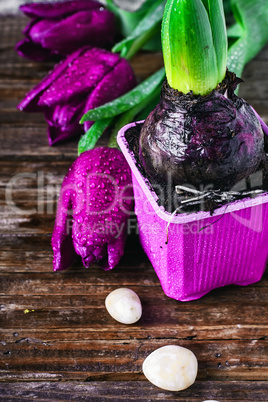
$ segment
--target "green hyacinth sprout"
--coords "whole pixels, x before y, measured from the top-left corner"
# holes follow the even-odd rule
[[[184,93],[191,91],[195,94],[205,95],[211,92],[224,78],[226,73],[227,51],[227,38],[224,13],[222,0],[168,0],[165,8],[162,25],[162,42],[163,52],[167,81],[172,88]]]

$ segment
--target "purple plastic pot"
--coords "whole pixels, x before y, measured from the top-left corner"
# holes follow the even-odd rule
[[[133,152],[129,148],[125,135],[126,131],[137,123],[131,123],[120,130],[117,137],[118,143],[131,169],[134,189],[135,205],[141,243],[155,270],[166,296],[182,301],[188,301],[197,299],[216,288],[232,284],[245,286],[259,281],[264,273],[268,254],[268,193],[262,194],[254,198],[249,198],[234,202],[217,209],[212,216],[207,212],[202,211],[188,214],[172,215],[157,204],[157,196],[138,169]]]

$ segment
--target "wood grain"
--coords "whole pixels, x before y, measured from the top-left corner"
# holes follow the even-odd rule
[[[20,32],[25,25],[26,18],[15,16],[0,19],[3,30],[0,47],[0,226],[0,399],[4,401],[48,400],[59,401],[138,401],[198,401],[209,399],[224,401],[268,401],[268,352],[267,347],[268,325],[268,277],[267,272],[259,283],[246,287],[230,286],[212,291],[201,299],[183,304],[165,296],[154,271],[140,245],[133,216],[124,257],[114,271],[106,272],[96,266],[86,270],[79,259],[67,272],[53,273],[52,268],[51,235],[53,228],[59,189],[63,178],[76,155],[77,139],[52,148],[47,145],[46,125],[42,114],[23,114],[15,108],[25,94],[53,67],[50,63],[39,64],[19,58],[14,51],[14,45],[22,37]],[[198,380],[187,390],[173,394],[156,388],[145,379],[141,368],[143,360],[152,350],[167,344],[178,344],[191,349],[199,360]],[[241,85],[240,95],[253,105],[268,123],[268,46],[246,68],[243,76],[245,83]],[[111,291],[122,286],[128,286],[139,294],[143,307],[143,315],[138,323],[128,326],[118,323],[109,316],[104,306],[105,297]],[[163,64],[161,54],[141,53],[131,61],[140,81],[156,70]],[[98,145],[104,145],[108,141],[104,136]]]
[[[139,400],[144,401],[180,401],[187,402],[204,400],[210,398],[212,394],[218,401],[233,401],[233,395],[237,395],[237,400],[243,401],[247,400],[256,401],[267,401],[267,397],[268,387],[261,382],[254,382],[254,391],[252,391],[252,383],[244,381],[225,382],[221,381],[198,381],[189,389],[179,393],[163,391],[151,386],[148,382],[138,381],[92,381],[87,383],[79,382],[74,384],[71,382],[58,383],[54,382],[29,382],[26,384],[0,384],[0,395],[4,401],[8,398],[9,401],[28,401],[30,397],[34,395],[35,400],[39,402],[48,400],[69,401],[70,394],[73,396],[71,401],[86,401],[99,402],[108,399],[113,402],[122,401],[135,401]]]

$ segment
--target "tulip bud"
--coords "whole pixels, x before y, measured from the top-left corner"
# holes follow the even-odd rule
[[[131,180],[131,173],[122,153],[116,148],[101,147],[88,151],[81,154],[72,165],[63,182],[60,194],[55,225],[52,238],[52,244],[54,256],[53,266],[55,271],[67,269],[74,261],[77,255],[81,255],[84,266],[88,267],[96,262],[106,270],[114,268],[118,263],[123,254],[127,233],[127,220],[133,209],[133,196]]]
[[[37,61],[46,61],[65,56],[86,45],[101,47],[107,47],[112,45],[114,40],[115,26],[115,19],[113,13],[103,8],[102,4],[96,1],[86,0],[77,0],[75,1],[64,1],[53,3],[31,3],[20,6],[21,11],[32,19],[23,31],[25,38],[16,45],[16,49],[19,55]]]
[[[44,112],[48,125],[48,135],[49,145],[53,145],[75,136],[81,135],[84,131],[79,122],[84,113],[91,109],[113,100],[132,89],[136,85],[136,80],[132,69],[128,61],[122,58],[117,54],[102,49],[96,48],[84,47],[68,56],[65,60],[56,65],[50,74],[46,77],[34,88],[25,97],[18,106],[19,109],[28,112]],[[89,128],[92,122],[85,122],[85,131]]]

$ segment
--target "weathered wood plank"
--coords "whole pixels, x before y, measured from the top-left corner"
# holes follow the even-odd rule
[[[89,341],[103,339],[109,340],[128,339],[150,339],[150,338],[166,340],[189,340],[194,339],[208,341],[214,341],[220,349],[221,341],[228,340],[263,340],[267,339],[267,325],[263,324],[246,325],[242,324],[224,325],[219,325],[207,324],[194,326],[185,324],[175,325],[152,326],[140,327],[138,326],[129,328],[123,327],[119,330],[114,323],[104,328],[100,332],[100,328],[95,326],[89,328],[64,326],[57,328],[26,328],[18,327],[15,322],[12,328],[2,329],[0,342],[4,342],[6,345],[14,341],[14,335],[18,341],[25,340],[25,342],[56,342],[60,341],[73,342]]]
[[[75,383],[69,382],[60,383],[51,382],[47,383],[31,382],[14,384],[4,383],[0,383],[0,395],[3,400],[16,401],[29,401],[29,398],[39,402],[50,400],[55,401],[69,401],[72,394],[72,401],[84,401],[97,402],[104,401],[107,397],[112,402],[116,402],[121,400],[136,401],[179,401],[187,402],[214,399],[225,401],[266,401],[268,398],[268,387],[265,382],[257,381],[252,382],[248,381],[207,381],[206,383],[198,381],[192,386],[186,390],[179,392],[169,392],[161,390],[145,381],[132,381],[128,382],[124,381],[112,382],[107,383],[103,381],[94,381],[86,383],[81,382]]]
[[[1,276],[0,293],[6,295],[19,295],[23,296],[29,294],[38,296],[42,294],[59,295],[66,295],[65,286],[68,290],[67,297],[71,294],[87,295],[89,290],[95,294],[98,292],[102,295],[103,290],[102,286],[115,286],[119,283],[123,283],[139,286],[145,291],[149,291],[147,288],[159,283],[155,274],[146,258],[142,261],[138,260],[131,264],[126,264],[131,257],[131,253],[128,258],[122,259],[118,267],[110,271],[105,271],[98,267],[86,269],[80,266],[61,272],[54,273],[51,270],[52,265],[44,265],[44,270],[42,273],[40,268],[35,271],[31,270],[27,273],[27,263],[25,267],[25,272],[13,272],[11,276],[8,267],[5,272],[1,271]],[[211,292],[222,304],[215,304],[215,311],[220,317],[225,318],[227,322],[233,318],[228,316],[227,306],[231,307],[234,312],[242,306],[237,305],[241,299],[245,309],[240,310],[240,315],[246,314],[248,320],[256,319],[259,317],[250,317],[250,309],[247,314],[247,309],[251,303],[257,308],[266,307],[267,301],[267,273],[261,282],[262,286],[250,285],[246,287],[235,286],[222,288]],[[169,298],[166,299],[173,302],[174,307],[182,306],[190,312],[193,307],[201,311],[208,302],[206,295],[204,298],[187,303],[181,303]],[[137,282],[139,276],[141,279],[141,283]],[[251,299],[247,300],[247,292]],[[52,280],[55,278],[57,287]],[[263,316],[262,322],[267,322]],[[196,318],[198,323],[199,317]]]
[[[22,36],[21,32],[29,20],[29,19],[21,15],[22,16],[6,16],[0,15],[1,31],[2,35],[0,47],[1,50],[5,50],[11,47],[13,48],[17,40],[18,40],[23,37]]]
[[[5,331],[5,335],[13,333],[11,328],[20,328],[19,334],[23,337],[29,336],[27,330],[35,335],[38,320],[38,330],[42,335],[41,339],[48,339],[47,327],[54,332],[58,330],[66,332],[66,320],[68,320],[68,328],[66,336],[72,331],[72,340],[75,336],[75,330],[85,332],[87,327],[91,327],[89,336],[98,337],[102,331],[105,337],[113,337],[117,330],[118,326],[108,315],[104,307],[104,300],[107,294],[114,289],[121,286],[128,286],[135,290],[141,298],[143,305],[143,316],[138,328],[135,326],[128,329],[121,325],[120,332],[133,331],[132,337],[175,337],[184,338],[189,336],[201,339],[258,339],[266,336],[268,324],[266,317],[267,305],[267,274],[260,283],[246,287],[231,286],[216,290],[199,300],[188,303],[180,303],[165,296],[161,288],[158,280],[151,266],[146,262],[146,258],[139,264],[127,265],[125,257],[117,268],[108,273],[96,267],[86,270],[80,266],[61,273],[51,273],[51,261],[49,257],[42,267],[37,265],[36,273],[31,269],[29,273],[16,273],[16,267],[6,265],[5,271],[12,271],[12,277],[7,273],[2,273],[2,279],[1,290],[4,294],[1,307],[2,312],[1,325]],[[103,330],[99,329],[98,322],[105,323]],[[23,314],[26,309],[30,310],[31,314]],[[129,260],[133,259],[127,249]],[[26,258],[18,260],[23,264]],[[95,315],[96,305],[99,313]]]
[[[1,334],[6,343],[12,340],[12,336],[14,332],[18,334],[20,338],[35,338],[47,342],[58,340],[75,341],[81,341],[87,339],[144,339],[148,338],[175,339],[215,340],[220,345],[222,340],[240,339],[265,340],[268,328],[268,321],[259,319],[267,310],[267,302],[260,308],[252,297],[252,309],[246,302],[243,311],[239,306],[235,309],[232,305],[228,305],[222,311],[216,304],[216,298],[221,303],[223,298],[218,297],[212,295],[207,297],[207,303],[201,306],[192,305],[188,307],[179,303],[171,303],[166,297],[158,284],[149,285],[153,274],[149,278],[147,288],[132,284],[119,282],[112,285],[102,286],[98,285],[98,291],[96,295],[91,285],[87,287],[88,295],[83,287],[78,297],[79,289],[73,295],[72,291],[67,295],[46,296],[12,297],[3,297],[1,301]],[[143,307],[143,317],[136,326],[127,327],[119,324],[109,317],[104,306],[104,301],[109,292],[121,286],[126,286],[137,292],[141,299]],[[247,296],[236,289],[232,292],[226,289],[225,296],[231,298],[235,291],[244,301]],[[152,301],[150,296],[153,291],[155,296]],[[255,313],[260,321],[254,321]],[[225,316],[231,316],[228,321]],[[249,293],[248,298],[252,295]]]
[[[71,156],[71,161],[64,158],[56,161],[51,164],[51,161],[45,159],[40,161],[29,161],[25,160],[15,163],[11,160],[3,161],[0,164],[1,174],[0,183],[0,187],[3,187],[5,191],[7,185],[11,186],[10,180],[13,179],[14,183],[14,176],[16,176],[16,188],[19,189],[37,188],[38,177],[40,177],[44,180],[44,184],[61,184],[63,178],[68,171],[70,165],[75,158],[76,157]]]
[[[2,160],[27,160],[28,162],[32,160],[48,160],[52,161],[68,159],[69,160],[74,160],[77,156],[77,147],[78,139],[74,139],[59,146],[48,147],[47,128],[45,124],[36,125],[31,121],[26,127],[23,120],[22,125],[6,124],[2,124],[0,127],[0,141],[2,145],[0,159]],[[106,138],[102,138],[99,144],[102,145],[106,144]],[[18,138],[19,140],[19,147],[18,144]]]
[[[10,215],[2,218],[1,221],[0,234],[10,234],[8,235],[16,234],[23,234],[26,232],[29,234],[40,234],[44,233],[47,234],[51,234],[53,229],[55,218],[51,215],[47,216],[41,215],[37,214],[25,215]]]
[[[0,379],[4,380],[6,375],[10,374],[17,375],[17,380],[23,380],[25,371],[34,381],[34,374],[39,372],[53,374],[59,374],[63,380],[67,372],[67,380],[71,372],[74,380],[84,380],[107,374],[122,373],[140,374],[143,361],[152,351],[164,345],[175,344],[189,348],[197,357],[199,364],[197,380],[240,380],[245,379],[258,381],[267,379],[268,371],[266,355],[268,351],[267,342],[261,340],[245,341],[234,341],[230,340],[218,342],[208,341],[165,339],[149,339],[135,340],[127,338],[118,340],[106,340],[70,342],[63,341],[50,343],[42,341],[28,339],[12,344],[0,345],[3,360],[0,364]],[[120,379],[120,375],[116,378]]]
[[[57,281],[57,287],[52,285],[44,289],[41,281],[36,281],[36,294],[42,295],[50,294],[48,305],[40,298],[30,293],[31,297],[15,297],[2,298],[1,305],[1,323],[2,329],[8,329],[16,325],[22,328],[34,329],[38,320],[38,328],[54,328],[65,327],[68,319],[68,325],[73,328],[79,326],[83,328],[90,326],[94,327],[103,322],[110,325],[117,325],[107,314],[104,305],[105,297],[118,286],[122,286],[122,282],[111,284],[106,286],[85,284],[84,287],[77,283],[75,291],[74,283],[67,295],[60,291],[56,291],[62,286],[68,290],[68,281]],[[181,324],[198,329],[199,326],[215,327],[226,326],[230,328],[242,325],[249,327],[258,323],[266,330],[268,325],[267,319],[261,319],[267,309],[267,301],[260,306],[253,296],[250,303],[246,303],[243,309],[240,304],[236,307],[226,304],[224,308],[215,305],[215,298],[208,298],[208,303],[193,303],[182,306],[178,301],[176,305],[165,298],[159,285],[151,286],[148,279],[148,286],[142,288],[138,285],[126,283],[126,286],[130,287],[138,293],[143,303],[143,317],[140,322],[139,326],[148,325],[153,328],[158,326],[162,328],[166,326],[179,329]],[[32,291],[25,278],[22,290],[26,293]],[[225,295],[230,297],[233,293],[227,289]],[[100,310],[96,317],[95,312],[96,304]],[[245,300],[245,296],[236,289],[237,293]],[[32,314],[24,314],[27,309],[31,310]],[[152,291],[154,292],[154,299],[149,298]],[[72,298],[69,307],[68,298]],[[80,305],[78,305],[79,297],[81,297]],[[56,296],[51,295],[53,290]],[[6,286],[12,287],[5,282]],[[250,291],[248,298],[252,295]],[[18,289],[19,294],[22,289]],[[221,302],[223,298],[219,298]]]

